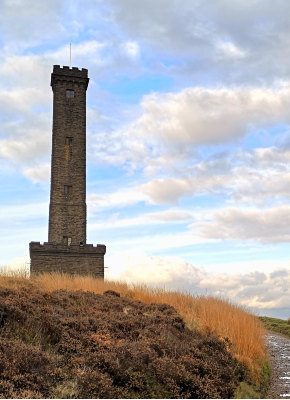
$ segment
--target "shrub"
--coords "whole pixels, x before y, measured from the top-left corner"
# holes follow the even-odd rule
[[[0,398],[45,398],[50,397],[99,398],[231,398],[241,378],[240,370],[231,354],[229,341],[210,334],[202,334],[196,330],[192,331],[186,327],[184,321],[173,307],[166,304],[148,304],[122,297],[111,289],[102,295],[90,292],[58,290],[53,292],[46,292],[31,288],[9,289],[0,289],[1,334],[0,339]]]

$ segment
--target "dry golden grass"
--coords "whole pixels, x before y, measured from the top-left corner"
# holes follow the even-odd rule
[[[246,310],[228,301],[210,296],[195,296],[185,293],[168,291],[164,289],[151,288],[145,285],[128,284],[119,282],[98,280],[88,276],[72,276],[54,273],[55,274],[46,274],[33,277],[29,280],[22,277],[14,277],[0,276],[0,286],[5,287],[16,288],[26,286],[33,286],[46,291],[51,291],[59,289],[91,291],[97,293],[102,293],[106,290],[114,290],[125,296],[148,303],[154,302],[159,303],[166,303],[172,305],[180,314],[184,319],[189,328],[197,328],[203,332],[210,331],[220,336],[229,338],[233,346],[231,350],[236,358],[243,364],[250,369],[257,382],[260,377],[261,365],[266,359],[265,343],[263,337],[264,330],[258,318]]]

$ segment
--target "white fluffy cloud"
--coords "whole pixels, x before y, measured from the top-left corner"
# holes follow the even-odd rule
[[[46,182],[50,180],[51,171],[51,167],[49,163],[45,164],[41,164],[35,167],[26,169],[24,172],[24,176],[31,180],[32,180],[33,183],[41,183]]]
[[[29,277],[30,273],[30,265],[29,250],[27,250],[25,257],[15,257],[9,261],[6,265],[2,266],[0,266],[0,274],[2,273],[9,276],[10,275],[15,276],[19,275],[22,276]]]
[[[203,87],[187,88],[177,93],[153,94],[144,96],[141,102],[141,115],[130,123],[108,134],[104,132],[96,134],[90,153],[95,155],[95,158],[106,163],[123,166],[132,172],[142,169],[147,176],[155,176],[161,173],[176,175],[179,171],[186,170],[187,176],[189,171],[188,166],[194,162],[197,150],[201,146],[211,146],[232,143],[243,138],[251,131],[270,127],[276,124],[288,124],[290,120],[288,111],[290,104],[290,86],[280,86],[278,90],[270,89],[243,89],[239,88],[225,89],[208,89]],[[175,181],[175,186],[182,186],[182,190],[186,192],[192,191],[186,182]],[[260,150],[260,159],[271,156],[266,151]],[[272,151],[274,157],[282,156],[277,152]]]
[[[250,307],[264,308],[285,307],[289,306],[290,296],[290,268],[273,268],[267,272],[259,270],[249,271],[243,274],[239,272],[227,273],[208,273],[205,268],[200,266],[196,267],[182,259],[178,257],[150,257],[143,252],[137,250],[133,250],[106,257],[106,279],[113,279],[122,280],[132,283],[144,283],[149,285],[165,287],[171,289],[177,289],[185,291],[189,291],[194,294],[206,293],[211,295],[222,296],[245,306]]]
[[[107,208],[111,208],[116,207],[120,208],[132,205],[147,200],[147,196],[142,193],[137,187],[132,189],[122,190],[113,193],[97,194],[90,194],[87,196],[87,200],[89,211],[106,209]]]
[[[232,240],[252,240],[264,243],[281,243],[290,241],[290,233],[289,229],[290,219],[290,205],[280,206],[264,210],[256,209],[243,209],[227,208],[217,212],[213,212],[212,220],[206,221],[200,221],[192,224],[192,228],[195,235],[202,237],[211,239]]]
[[[270,202],[283,201],[283,199],[289,199],[290,195],[290,187],[289,189],[290,176],[290,172],[279,174],[273,170],[271,174],[266,170],[252,171],[248,168],[240,169],[239,168],[229,172],[229,174],[224,176],[212,173],[212,176],[204,177],[200,176],[192,178],[170,178],[156,179],[142,185],[141,188],[153,204],[177,204],[181,198],[202,195],[220,196],[223,195],[228,196],[232,202],[239,204],[249,204],[264,205]]]
[[[142,185],[141,189],[149,198],[152,203],[159,204],[178,203],[181,198],[202,195],[219,196],[226,195],[232,203],[241,204],[254,204],[262,206],[286,200],[290,198],[290,188],[289,184],[290,176],[290,153],[288,149],[273,147],[262,149],[234,151],[231,153],[217,153],[207,159],[192,166],[185,166],[179,173],[179,177],[173,177],[154,179]]]
[[[136,282],[148,284],[174,284],[177,288],[180,284],[180,288],[189,284],[196,285],[203,276],[202,268],[197,268],[183,260],[177,257],[149,257],[144,252],[137,250],[133,250],[107,257],[106,262],[108,269],[106,276],[108,279],[112,278],[114,279],[125,280],[129,282]]]
[[[290,87],[285,87],[278,90],[260,89],[208,89],[201,87],[185,89],[178,93],[156,94],[145,96],[142,102],[143,114],[132,127],[132,134],[136,132],[142,137],[149,137],[153,140],[181,145],[210,145],[234,140],[246,134],[251,129],[263,128],[272,124],[290,121],[288,114]]]

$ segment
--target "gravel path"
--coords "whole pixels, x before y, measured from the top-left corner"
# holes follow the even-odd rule
[[[272,369],[272,378],[269,392],[267,398],[269,399],[290,398],[290,338],[272,332],[268,332],[266,336],[268,344],[268,352]]]

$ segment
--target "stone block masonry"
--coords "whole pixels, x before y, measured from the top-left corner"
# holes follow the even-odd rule
[[[76,68],[70,69],[67,67],[61,68],[55,65],[53,71],[51,78],[51,84],[53,92],[53,124],[51,170],[51,189],[49,223],[49,242],[63,243],[63,237],[70,238],[72,244],[86,243],[86,92],[88,84],[88,71],[85,69],[79,70]],[[68,93],[73,95],[73,97],[68,97]]]
[[[37,242],[30,242],[31,272],[36,273],[58,271],[69,273],[89,274],[104,278],[104,255],[106,251],[106,246],[102,245],[95,246],[86,244],[86,225],[87,221],[86,200],[86,93],[89,83],[88,70],[55,65],[51,77],[51,85],[53,93],[53,121],[51,167],[51,183],[49,217],[48,242],[41,245]]]
[[[104,279],[104,256],[106,249],[106,245],[98,245],[95,247],[89,244],[81,246],[77,245],[71,245],[47,243],[41,244],[38,242],[30,242],[31,266],[31,274],[62,272],[74,275],[76,274],[83,275],[90,275],[94,277]]]

